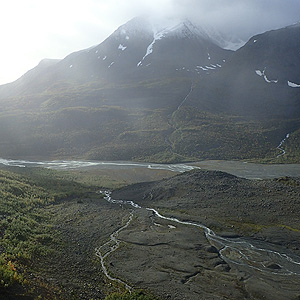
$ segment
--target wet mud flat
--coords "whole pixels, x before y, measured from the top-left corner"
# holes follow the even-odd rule
[[[298,213],[300,209],[300,181],[296,178],[286,178],[266,180],[247,180],[225,173],[213,171],[196,170],[157,182],[136,184],[112,192],[112,198],[134,201],[143,208],[152,207],[167,217],[203,224],[214,230],[220,238],[226,239],[226,244],[207,239],[203,229],[160,218],[151,211],[143,209],[135,209],[136,216],[131,224],[118,235],[123,242],[122,247],[107,258],[113,273],[138,287],[148,288],[159,295],[173,299],[299,299],[300,295],[300,225]]]
[[[127,230],[121,232],[119,238],[124,243],[120,249],[107,258],[107,263],[111,272],[115,275],[130,283],[133,287],[148,289],[165,299],[244,299],[296,299],[300,294],[299,286],[300,278],[296,275],[277,275],[270,262],[268,271],[262,271],[243,266],[232,264],[221,257],[217,248],[211,245],[206,239],[202,231],[196,228],[192,228],[170,222],[158,220],[151,215],[145,215],[141,213]]]

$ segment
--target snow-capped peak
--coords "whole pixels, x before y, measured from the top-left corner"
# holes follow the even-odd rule
[[[216,30],[212,27],[207,25],[199,25],[190,21],[189,19],[155,19],[148,17],[137,17],[118,28],[117,32],[128,40],[130,36],[137,34],[149,34],[153,35],[153,40],[160,39],[167,36],[176,36],[180,38],[184,37],[185,38],[197,37],[205,40],[209,40],[213,43],[224,49],[232,50],[236,50],[244,45],[245,41],[241,40],[241,39],[226,35]]]
[[[182,37],[199,37],[204,39],[209,40],[209,37],[204,29],[194,24],[190,21],[187,19],[183,19],[185,20],[169,20],[168,22],[164,22],[164,24],[160,23],[152,23],[152,28],[154,35],[158,36],[177,36],[181,38]]]

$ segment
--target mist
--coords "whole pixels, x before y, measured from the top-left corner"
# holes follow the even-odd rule
[[[137,10],[137,14],[146,12],[151,15],[158,18],[173,18],[184,19],[186,18],[199,25],[211,27],[218,31],[247,40],[252,36],[269,30],[276,29],[290,25],[300,21],[300,2],[297,0],[289,0],[285,1],[279,0],[216,0],[212,1],[206,0],[175,0],[171,1],[166,1],[159,5],[155,0],[151,6],[143,5]]]
[[[106,38],[118,27],[136,16],[149,15],[153,18],[161,20],[171,19],[189,19],[198,25],[212,27],[217,31],[239,38],[245,41],[255,34],[289,25],[300,21],[300,0],[294,0],[167,0],[147,0],[143,1],[135,0],[115,0],[109,1],[99,0],[57,1],[59,0],[43,1],[29,0],[25,2],[20,0],[15,0],[4,3],[2,9],[5,13],[0,20],[0,25],[3,30],[0,60],[1,69],[0,74],[0,84],[15,80],[27,71],[36,66],[43,58],[62,58],[75,51],[88,48],[101,43]]]

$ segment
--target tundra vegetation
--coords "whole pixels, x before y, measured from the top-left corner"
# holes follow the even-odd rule
[[[0,289],[1,299],[22,299],[26,296],[30,299],[91,299],[93,295],[80,297],[80,293],[88,287],[84,286],[75,291],[66,290],[62,282],[64,276],[69,278],[70,282],[75,281],[78,274],[72,273],[68,267],[63,265],[63,257],[70,255],[66,252],[72,242],[57,229],[57,216],[52,215],[51,210],[57,206],[71,203],[77,207],[84,205],[85,199],[91,195],[99,201],[103,196],[95,194],[102,178],[105,185],[109,187],[115,187],[116,183],[105,176],[100,178],[95,175],[75,174],[71,172],[59,172],[38,168],[2,168],[0,172],[0,179],[1,185],[0,194]],[[102,299],[107,295],[107,299],[157,299],[140,290],[131,294],[123,293],[121,288],[104,283],[100,263],[94,258],[93,262],[89,264],[87,272],[91,272],[95,269],[99,270],[100,294]],[[67,270],[57,282],[51,282],[49,269],[59,270],[63,269]],[[68,213],[62,208],[58,217],[60,221],[66,219]],[[94,253],[90,253],[92,258]]]

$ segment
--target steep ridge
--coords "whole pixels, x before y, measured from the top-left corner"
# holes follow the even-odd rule
[[[143,80],[153,79],[196,76],[208,70],[218,69],[225,59],[231,55],[232,51],[222,49],[214,43],[204,31],[187,20],[181,21],[162,26],[158,26],[143,18],[135,18],[121,26],[100,44],[71,54],[42,72],[39,66],[27,73],[17,81],[9,85],[11,95],[15,96],[20,94],[39,93],[57,86],[69,88],[70,83],[77,85],[93,82],[103,83],[130,83]],[[0,99],[2,97],[0,87]]]
[[[0,98],[12,97],[18,95],[22,92],[23,93],[32,93],[33,91],[36,93],[42,92],[49,84],[49,78],[54,75],[51,75],[56,65],[60,60],[58,59],[43,59],[37,66],[27,72],[22,76],[14,82],[3,85],[0,86]]]
[[[211,111],[217,110],[233,114],[250,116],[261,119],[266,118],[299,118],[300,114],[299,98],[300,94],[299,83],[300,79],[300,59],[299,54],[300,44],[299,40],[300,32],[300,25],[296,24],[282,29],[270,31],[253,37],[241,48],[237,50],[227,62],[220,72],[199,83],[198,89],[195,93],[194,100],[191,104],[200,107],[204,107]],[[214,106],[210,105],[213,99]]]

